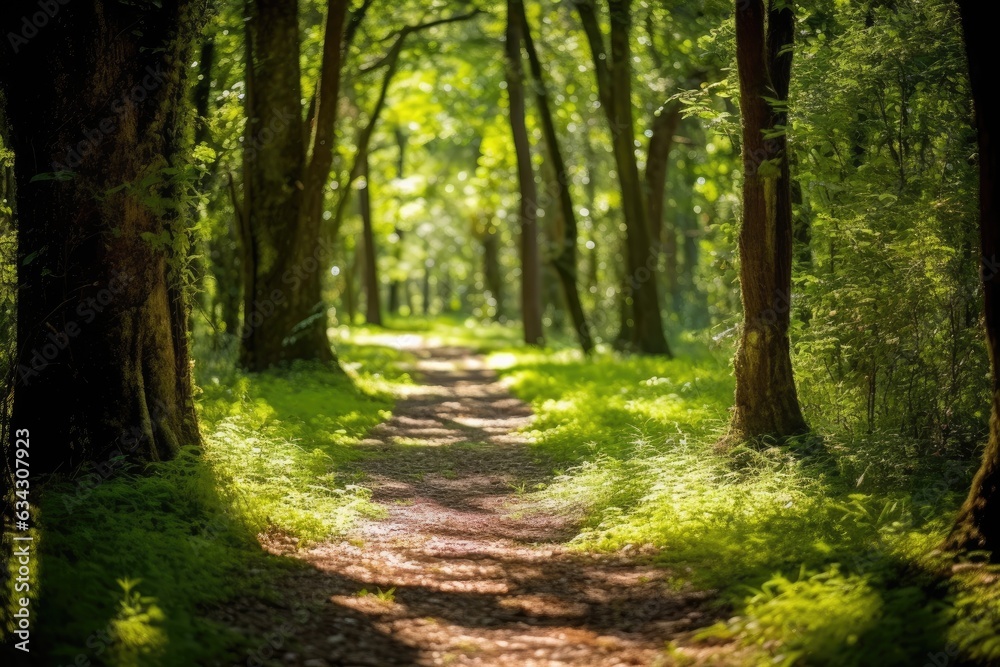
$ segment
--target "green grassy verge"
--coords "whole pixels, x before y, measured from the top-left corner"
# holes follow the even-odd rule
[[[780,447],[716,449],[726,422],[733,389],[728,350],[710,351],[691,340],[680,344],[676,361],[604,353],[587,360],[571,349],[528,350],[519,345],[517,328],[496,326],[479,329],[460,319],[420,322],[418,335],[440,344],[461,345],[485,352],[513,391],[532,404],[538,416],[530,432],[536,448],[560,470],[549,486],[524,498],[543,509],[576,513],[582,528],[573,543],[582,550],[617,551],[653,544],[656,562],[672,571],[672,585],[717,590],[723,621],[670,648],[673,660],[684,665],[699,642],[721,639],[745,646],[748,664],[859,665],[987,665],[1000,663],[1000,598],[995,570],[973,564],[954,570],[933,554],[965,489],[973,462],[909,461],[879,439],[840,441],[835,427],[812,423],[818,436]],[[387,346],[414,334],[391,320],[387,329],[356,327],[338,344],[349,378],[309,365],[253,377],[227,371],[222,360],[204,359],[198,375],[205,446],[147,471],[120,471],[105,481],[100,474],[47,489],[40,510],[38,579],[44,583],[35,641],[53,649],[50,664],[169,665],[222,664],[237,640],[205,617],[234,595],[266,593],[267,582],[290,563],[261,554],[255,535],[275,529],[306,541],[337,533],[359,517],[378,511],[340,465],[361,454],[352,446],[366,430],[389,415],[392,387],[410,381],[395,365],[405,355]]]
[[[48,655],[32,664],[133,666],[223,664],[240,639],[209,620],[212,608],[239,594],[266,594],[267,581],[291,564],[262,553],[255,536],[265,530],[277,530],[307,542],[341,532],[358,517],[378,512],[362,489],[340,474],[340,464],[359,455],[352,445],[372,427],[389,416],[393,402],[391,388],[410,379],[395,366],[406,355],[385,347],[342,344],[339,348],[347,375],[304,363],[283,371],[253,376],[223,370],[228,364],[209,358],[198,372],[200,414],[205,446],[186,449],[178,459],[141,470],[119,468],[109,475],[98,469],[83,472],[78,478],[53,482],[44,490],[36,517],[39,555],[37,564],[40,598],[35,603],[34,656]]]
[[[657,546],[655,560],[674,571],[677,585],[719,590],[720,613],[732,619],[702,631],[698,641],[725,637],[755,651],[750,664],[867,665],[923,665],[943,656],[947,664],[995,664],[1000,658],[1000,594],[991,585],[997,574],[979,566],[955,575],[933,554],[969,481],[966,474],[946,474],[947,462],[924,464],[903,489],[880,481],[906,478],[888,452],[881,468],[870,465],[889,445],[877,442],[837,443],[835,431],[813,424],[819,436],[781,447],[717,449],[734,395],[728,351],[711,352],[689,340],[674,360],[600,354],[589,360],[574,351],[508,349],[492,353],[490,359],[514,392],[532,404],[538,416],[531,430],[535,446],[562,466],[554,482],[531,497],[540,507],[582,515],[582,529],[574,542],[580,549],[614,551],[649,545]],[[674,646],[672,657],[683,664],[693,653],[684,646]],[[857,472],[863,462],[868,476]]]

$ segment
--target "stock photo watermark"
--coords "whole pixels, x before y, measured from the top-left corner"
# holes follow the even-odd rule
[[[9,627],[18,640],[13,646],[18,650],[30,654],[31,618],[31,589],[33,574],[32,544],[34,539],[31,534],[30,475],[29,459],[30,447],[30,433],[28,429],[18,429],[15,433],[14,466],[14,529],[12,553],[10,559],[13,578],[12,600],[14,609]]]
[[[26,45],[59,14],[61,7],[67,4],[72,0],[38,0],[37,5],[39,11],[23,16],[18,32],[9,31],[6,35],[11,48],[15,54],[19,53],[20,49]]]
[[[46,321],[45,325],[49,330],[45,342],[34,348],[25,355],[28,359],[27,363],[18,364],[17,372],[21,382],[27,385],[60,357],[62,353],[70,347],[72,340],[80,336],[86,325],[91,323],[113,303],[117,295],[125,289],[126,284],[132,280],[132,276],[128,274],[117,274],[109,280],[107,286],[98,291],[94,296],[85,298],[78,302],[74,312],[82,320],[82,324],[76,320],[68,320],[60,327],[56,327]]]
[[[70,172],[81,165],[85,160],[99,148],[106,138],[120,128],[121,119],[125,117],[130,109],[145,101],[151,93],[161,86],[165,79],[165,75],[162,70],[162,63],[158,63],[155,69],[148,65],[145,70],[146,74],[139,83],[125,94],[113,100],[109,106],[113,114],[102,118],[94,127],[82,130],[83,139],[68,148],[62,161],[55,161],[50,165],[54,173]]]

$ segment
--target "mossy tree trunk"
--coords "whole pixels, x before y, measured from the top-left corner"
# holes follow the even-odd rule
[[[986,331],[992,374],[991,409],[989,436],[980,467],[973,480],[969,494],[944,545],[948,550],[987,550],[995,561],[1000,560],[1000,367],[1000,275],[996,269],[1000,250],[1000,215],[996,200],[996,179],[1000,166],[995,142],[1000,111],[993,95],[992,65],[996,59],[990,6],[975,0],[959,0],[958,4],[964,33],[979,145],[980,193],[980,232]]]
[[[658,257],[652,241],[646,209],[646,199],[635,153],[635,135],[631,94],[632,80],[630,34],[632,21],[631,0],[608,0],[610,19],[610,50],[606,49],[593,0],[576,0],[575,5],[588,41],[596,74],[599,98],[610,125],[614,157],[622,196],[622,207],[626,228],[625,238],[627,275],[625,279],[632,306],[632,337],[637,350],[643,353],[670,356],[670,348],[664,336],[655,274],[657,269]]]
[[[193,402],[188,336],[188,298],[182,277],[189,244],[181,182],[186,172],[173,157],[181,139],[187,91],[184,79],[191,40],[198,32],[202,2],[178,0],[133,5],[110,0],[88,2],[61,4],[57,15],[16,53],[5,48],[0,63],[16,162],[19,285],[17,339],[18,370],[13,409],[14,429],[30,429],[33,472],[70,471],[83,461],[102,461],[121,454],[136,460],[153,461],[171,458],[182,446],[200,443]],[[1,11],[3,22],[38,10],[34,2],[7,2]]]
[[[319,88],[312,105],[309,127],[303,122],[297,0],[254,0],[247,22],[247,58],[246,127],[244,139],[244,193],[240,215],[244,273],[244,321],[241,333],[240,364],[254,372],[294,359],[336,361],[327,336],[327,312],[321,296],[327,256],[321,241],[321,222],[334,146],[334,128],[340,83],[341,52],[348,1],[330,0],[324,38],[323,57]]]
[[[790,5],[772,0],[766,12],[763,0],[736,0],[736,29],[742,126],[743,182],[743,216],[739,239],[741,294],[744,312],[743,330],[735,359],[736,393],[730,436],[734,441],[765,436],[786,437],[808,431],[800,409],[791,365],[789,335],[792,252],[792,216],[789,167],[786,137],[774,130],[786,123],[787,113],[769,106],[766,97],[787,100],[791,69],[791,45],[794,35],[794,10]]]

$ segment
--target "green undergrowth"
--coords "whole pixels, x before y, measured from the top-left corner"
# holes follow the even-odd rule
[[[208,461],[225,485],[240,491],[244,517],[256,528],[277,530],[310,542],[343,531],[361,516],[377,512],[366,491],[338,469],[340,464],[365,455],[354,446],[368,430],[391,416],[392,386],[411,381],[395,364],[406,355],[387,346],[340,345],[345,373],[333,372],[323,366],[299,363],[290,368],[256,376],[233,373],[226,377],[211,376],[203,385],[205,391],[200,401]]]
[[[40,526],[38,576],[42,584],[33,644],[46,658],[34,664],[131,666],[228,664],[242,639],[211,620],[212,610],[238,595],[268,596],[274,575],[294,565],[287,560],[265,555],[256,540],[259,533],[275,530],[305,542],[339,534],[360,516],[377,514],[376,507],[340,466],[361,455],[354,446],[370,428],[389,417],[393,404],[392,387],[411,381],[397,365],[408,356],[390,348],[343,343],[338,346],[345,373],[316,364],[298,364],[283,370],[253,376],[233,371],[227,359],[202,357],[197,368],[203,447],[186,447],[177,459],[140,470],[117,463],[80,472],[74,479],[53,480],[45,489],[36,519]]]
[[[701,631],[696,641],[732,641],[757,656],[749,664],[868,665],[922,665],[943,654],[947,664],[990,664],[1000,659],[1000,605],[990,583],[997,575],[978,565],[958,577],[934,554],[968,482],[967,471],[974,462],[916,465],[886,456],[881,466],[872,465],[883,442],[837,442],[836,431],[813,423],[816,434],[798,441],[719,447],[734,395],[730,359],[690,341],[681,343],[676,360],[601,353],[588,360],[576,351],[510,349],[492,353],[489,361],[515,393],[531,403],[537,416],[529,432],[536,448],[560,466],[551,484],[530,496],[538,508],[577,515],[581,522],[575,547],[609,552],[655,546],[655,561],[671,569],[678,581],[717,592],[719,622]],[[683,664],[691,652],[675,645],[672,658]],[[904,486],[884,484],[885,478],[908,480]]]

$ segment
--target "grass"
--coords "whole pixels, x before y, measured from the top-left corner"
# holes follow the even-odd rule
[[[374,591],[370,591],[366,588],[363,588],[355,594],[356,597],[363,598],[372,598],[384,603],[393,603],[395,600],[395,594],[396,588],[392,587],[385,590],[377,586]]]
[[[881,469],[871,465],[872,452],[886,445],[873,441],[848,446],[837,442],[836,432],[813,424],[820,435],[781,447],[738,447],[723,452],[717,448],[734,394],[728,353],[713,353],[691,340],[681,343],[677,360],[599,354],[588,360],[574,350],[497,350],[489,359],[515,393],[531,403],[538,416],[530,430],[535,447],[562,468],[550,485],[528,495],[537,507],[580,515],[581,529],[573,544],[583,550],[614,551],[643,544],[657,547],[656,562],[697,587],[719,591],[720,614],[731,619],[701,631],[698,642],[724,638],[752,650],[751,664],[882,665],[923,664],[940,652],[950,664],[990,664],[1000,659],[1000,612],[993,571],[979,566],[957,576],[934,554],[969,479],[964,475],[942,476],[942,466],[924,465],[905,487],[881,483],[901,476],[890,455]],[[673,657],[682,664],[692,655],[684,645],[672,648]],[[867,473],[858,475],[859,460]]]
[[[388,347],[339,345],[346,375],[318,365],[300,364],[279,372],[251,376],[232,371],[224,359],[203,356],[197,379],[202,391],[198,403],[205,445],[185,448],[176,460],[151,465],[145,470],[121,468],[111,476],[85,474],[76,480],[53,480],[43,492],[38,510],[38,575],[42,583],[32,645],[46,656],[34,664],[104,664],[122,666],[226,664],[243,639],[210,620],[212,610],[237,595],[269,595],[269,581],[292,565],[262,552],[255,536],[273,530],[306,543],[345,531],[358,517],[378,513],[365,491],[341,471],[343,464],[362,455],[352,446],[373,426],[389,417],[393,405],[392,388],[411,381],[396,365],[407,356]]]
[[[482,350],[512,390],[533,405],[537,416],[528,433],[540,457],[550,461],[557,473],[547,486],[512,485],[523,506],[575,513],[581,520],[576,548],[610,552],[640,545],[654,545],[655,562],[671,571],[672,587],[716,590],[721,621],[667,648],[676,663],[687,663],[700,642],[727,641],[741,646],[736,656],[750,664],[825,665],[995,664],[1000,658],[1000,594],[995,570],[972,563],[953,570],[933,554],[964,491],[969,465],[899,460],[879,439],[840,441],[835,428],[813,423],[817,436],[780,447],[716,449],[734,394],[728,351],[710,351],[692,339],[679,343],[677,360],[623,356],[604,351],[588,359],[571,349],[530,350],[519,345],[517,329],[448,319],[420,322],[419,335],[438,343]],[[340,331],[338,346],[347,375],[307,364],[253,377],[234,372],[223,357],[199,354],[198,383],[204,447],[145,470],[124,470],[95,485],[63,480],[45,490],[38,517],[39,578],[43,583],[36,645],[53,647],[48,664],[166,665],[225,664],[241,640],[210,620],[212,610],[238,594],[268,595],[268,581],[292,564],[262,553],[256,535],[273,530],[305,543],[344,531],[353,521],[378,511],[344,465],[363,455],[355,443],[371,427],[390,416],[393,390],[412,380],[397,366],[407,356],[386,345],[414,335],[392,320],[389,328]],[[359,593],[390,603],[391,590]]]

